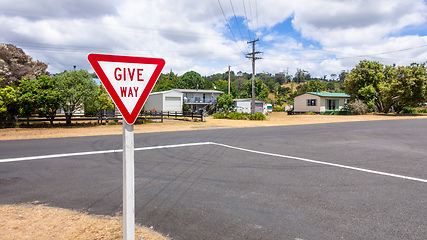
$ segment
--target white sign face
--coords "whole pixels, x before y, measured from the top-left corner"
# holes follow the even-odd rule
[[[125,121],[129,124],[133,124],[136,120],[144,104],[155,84],[165,64],[165,60],[158,58],[152,58],[125,56],[98,54],[89,54],[88,59],[104,86],[106,90],[114,102],[121,113]]]
[[[98,61],[105,74],[110,80],[110,82],[117,94],[120,98],[128,111],[134,108],[147,84],[149,79],[153,74],[157,66],[156,64],[125,63]]]

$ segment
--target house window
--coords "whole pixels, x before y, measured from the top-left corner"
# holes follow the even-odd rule
[[[316,99],[307,99],[307,106],[316,106]]]
[[[326,110],[335,110],[337,109],[339,105],[338,103],[338,99],[326,99]]]

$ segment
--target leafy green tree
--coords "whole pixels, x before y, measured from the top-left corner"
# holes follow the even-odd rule
[[[217,108],[220,109],[224,109],[229,110],[233,108],[234,107],[234,103],[233,98],[231,94],[221,94],[221,95],[217,97]]]
[[[113,110],[115,106],[114,103],[103,86],[99,86],[97,85],[95,89],[95,90],[94,94],[86,99],[85,100],[84,104],[85,114],[94,115],[98,114],[102,114],[103,111]]]
[[[398,112],[405,107],[415,107],[427,101],[426,96],[426,69],[425,64],[418,64],[414,63],[409,66],[385,66],[377,62],[363,60],[351,72],[347,74],[345,81],[345,92],[351,95],[353,99],[359,99],[366,103],[370,108],[375,107],[380,112],[387,113],[393,105],[395,109]]]
[[[256,78],[255,81],[255,97],[256,99],[266,101],[268,97],[270,90],[267,85],[262,82],[262,80]],[[252,80],[247,80],[244,84],[244,90],[241,94],[240,97],[243,98],[251,98],[252,96]]]
[[[7,113],[7,114],[12,116],[17,115],[18,115],[19,111],[19,105],[17,99],[17,91],[15,85],[12,84],[4,87],[0,87],[0,115],[3,115]],[[1,77],[0,79],[0,83],[2,81]]]
[[[221,91],[227,94],[228,94],[228,80],[218,80],[214,82],[214,86],[216,87],[216,90]],[[230,93],[233,97],[237,97],[238,93],[236,86],[233,82],[230,82]]]
[[[299,83],[306,82],[311,79],[311,76],[309,72],[308,71],[297,68],[297,70],[293,79],[293,82]]]
[[[96,84],[91,75],[85,70],[75,70],[66,72],[59,74],[54,77],[54,82],[55,90],[60,93],[60,107],[64,110],[67,120],[67,124],[71,124],[71,118],[75,111],[84,107],[84,103],[86,99],[91,99],[96,92]]]
[[[315,80],[310,80],[306,83],[302,85],[300,85],[298,91],[299,93],[314,92],[320,92],[326,89],[326,84],[322,82],[318,79]]]
[[[176,88],[178,88],[177,85],[179,78],[177,75],[172,72],[169,72],[171,73],[164,75],[163,73],[161,76],[154,87],[152,92],[168,91],[169,90]]]
[[[409,66],[400,66],[395,69],[395,76],[388,89],[389,97],[393,102],[396,111],[400,112],[404,107],[416,107],[420,105],[420,103],[425,103],[427,100],[427,78],[426,80],[427,73],[426,69],[425,64],[418,64],[414,63]]]
[[[39,116],[47,118],[52,125],[55,117],[56,113],[60,106],[60,93],[54,89],[54,85],[53,78],[47,75],[43,75],[38,78],[36,82],[38,83],[38,93],[36,98],[38,103],[37,106],[37,112]]]
[[[259,80],[260,78],[266,86],[267,85],[271,92],[272,91],[273,93],[275,85],[276,84],[276,80],[274,76],[271,75],[273,74],[267,73],[261,73],[256,76],[259,76]]]
[[[53,120],[59,107],[59,92],[54,89],[53,81],[52,77],[46,75],[42,75],[36,79],[30,79],[32,80],[25,79],[21,81],[18,90],[18,101],[20,105],[20,111],[21,115],[28,117],[34,114],[38,114],[42,117],[46,117],[53,125]]]
[[[190,72],[186,72],[177,82],[177,88],[182,89],[206,89],[206,85],[205,81],[201,76],[200,74],[194,71],[188,71]]]
[[[355,67],[357,68],[352,69],[350,73],[346,75],[345,84],[345,92],[350,95],[351,95],[352,99],[359,99],[366,103],[370,108],[376,107],[379,112],[388,112],[391,105],[391,101],[384,102],[384,98],[383,94],[388,86],[391,80],[386,78],[384,65],[378,62],[363,60]],[[391,71],[391,68],[388,70]]]
[[[33,80],[23,79],[20,83],[17,90],[18,100],[20,107],[19,111],[21,116],[28,117],[36,113],[37,107],[37,102],[36,98],[37,94],[37,85],[35,81],[36,80]]]

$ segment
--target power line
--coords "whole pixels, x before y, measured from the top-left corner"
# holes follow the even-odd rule
[[[260,29],[259,28],[258,15],[258,13],[257,0],[255,0],[256,15],[256,20],[257,26],[256,30]]]
[[[241,50],[242,54],[245,54],[244,51],[243,51],[238,43],[238,42],[231,28],[231,26],[228,21],[223,9],[221,4],[220,1],[221,0],[218,0],[219,5],[223,14],[225,20],[230,31],[230,32],[232,35],[236,43],[240,50]]]
[[[253,17],[252,13],[251,0],[249,0],[249,8],[251,20],[252,28],[253,33],[254,31],[254,38],[256,34],[255,35],[254,28],[254,24]]]
[[[245,17],[245,21],[246,19],[247,25],[248,35],[249,39],[252,39],[251,32],[250,34],[249,20],[247,16],[247,14],[245,4],[245,0],[242,0],[244,9]]]
[[[241,37],[242,41],[244,41],[244,39],[240,29],[236,14],[235,13],[234,8],[232,2],[232,0],[230,0],[230,5],[231,5],[235,20],[237,26]]]

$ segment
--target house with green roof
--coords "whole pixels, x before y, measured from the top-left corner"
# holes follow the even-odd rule
[[[343,109],[344,105],[348,103],[350,96],[344,93],[315,92],[308,92],[303,94],[296,96],[294,100],[294,112],[296,113],[311,112],[320,113],[328,111],[338,111]]]

